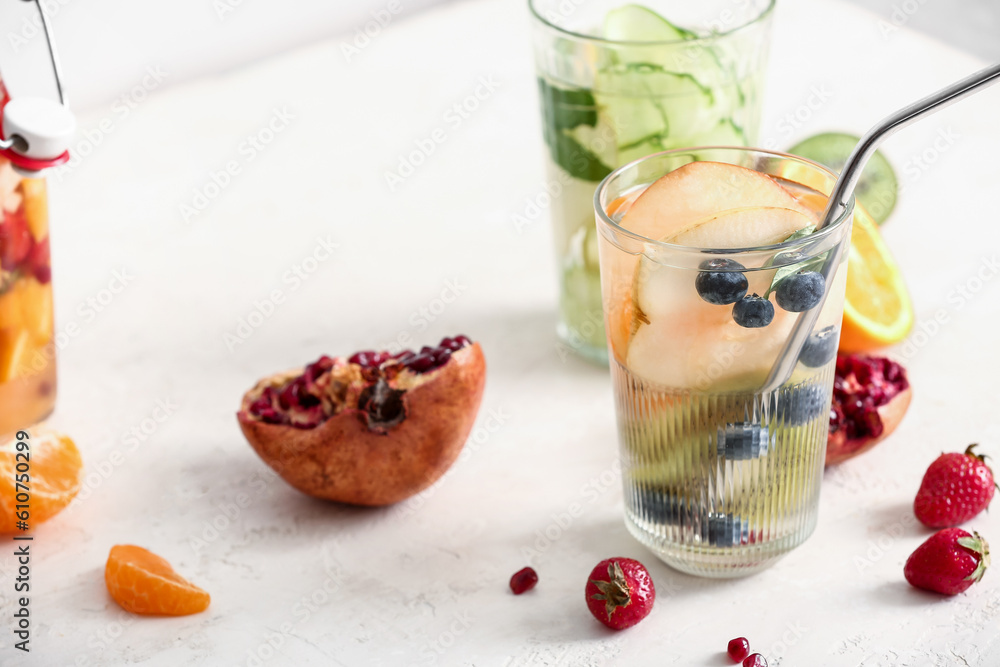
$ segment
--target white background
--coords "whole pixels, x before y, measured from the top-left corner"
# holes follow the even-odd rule
[[[386,12],[391,0],[172,0],[168,2],[125,0],[46,0],[63,62],[64,72],[74,109],[81,112],[107,105],[139,83],[148,67],[158,67],[169,74],[166,85],[174,85],[192,77],[221,73],[234,67],[308,43],[337,36],[346,45],[380,12]],[[964,0],[959,6],[927,0],[851,0],[875,12],[886,21],[921,30],[988,60],[1000,59],[1000,0]],[[27,22],[37,20],[33,4],[16,0],[0,0],[0,71],[16,93],[50,93],[51,87],[43,40]],[[449,0],[393,0],[400,10],[394,18]],[[323,72],[317,72],[317,85],[333,85]]]
[[[347,45],[377,12],[395,19],[443,0],[169,0],[46,0],[74,109],[81,112],[106,104],[134,87],[143,77],[147,67],[158,67],[167,72],[170,86],[200,75],[215,74],[301,45],[337,36]],[[38,15],[33,3],[16,0],[0,0],[0,70],[14,93],[47,93],[52,90],[44,39],[31,23]],[[322,71],[316,72],[316,86],[330,86],[334,83]]]

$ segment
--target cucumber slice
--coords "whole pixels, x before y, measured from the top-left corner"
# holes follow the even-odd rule
[[[680,137],[693,135],[711,129],[719,120],[714,105],[715,100],[712,91],[702,85],[692,75],[668,71],[660,66],[644,63],[630,63],[607,68],[598,72],[593,93],[600,112],[615,130],[620,151],[627,151],[634,146],[658,137],[661,142],[667,136]]]
[[[609,12],[604,19],[603,32],[605,39],[616,41],[641,42],[657,42],[680,41],[697,38],[696,34],[689,30],[676,26],[655,12],[645,7],[637,5],[627,5]]]
[[[744,132],[730,117],[720,121],[708,131],[692,136],[683,144],[676,145],[672,143],[668,144],[671,148],[682,148],[690,146],[746,146],[747,140]]]
[[[897,201],[898,181],[892,166],[880,151],[876,151],[864,169],[855,193],[857,199],[880,225],[889,217]],[[795,145],[787,152],[819,162],[838,173],[861,138],[849,134],[831,132],[813,136]]]

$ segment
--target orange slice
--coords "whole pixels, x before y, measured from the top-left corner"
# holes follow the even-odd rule
[[[130,545],[117,545],[111,548],[105,571],[105,582],[111,597],[125,610],[135,614],[152,615],[188,615],[204,611],[210,604],[210,594],[178,575],[166,560],[141,547]]]
[[[18,280],[0,295],[0,328],[20,328],[24,326],[24,322],[23,309],[22,305],[24,298],[22,295],[25,289],[21,286],[28,281],[22,280]]]
[[[0,383],[8,382],[19,376],[19,370],[24,367],[24,362],[28,356],[31,334],[25,329],[11,329],[5,328],[0,330]]]
[[[32,528],[62,511],[72,501],[82,485],[82,461],[75,443],[66,435],[54,432],[32,430],[28,441],[28,517],[26,521]],[[8,533],[17,532],[18,513],[25,510],[18,507],[17,492],[24,492],[23,487],[17,487],[15,474],[24,472],[16,466],[25,463],[24,452],[17,450],[18,441],[14,438],[0,446],[0,532]]]
[[[912,304],[899,267],[883,239],[875,220],[858,204],[855,209],[854,222],[848,260],[848,271],[844,314],[840,345],[841,352],[864,352],[900,342],[906,337],[913,325],[914,319]]]
[[[51,282],[44,285],[31,278],[19,280],[22,315],[23,324],[38,338],[47,341],[51,337],[53,329],[53,298]]]

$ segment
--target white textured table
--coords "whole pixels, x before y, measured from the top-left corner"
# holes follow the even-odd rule
[[[518,232],[512,221],[542,189],[543,176],[537,106],[523,3],[484,0],[450,4],[391,26],[348,64],[338,42],[322,43],[223,77],[156,92],[125,118],[110,108],[82,120],[91,131],[110,118],[98,146],[52,186],[58,330],[79,326],[60,354],[60,403],[53,422],[76,436],[87,463],[87,487],[68,511],[38,529],[33,547],[33,653],[17,655],[8,631],[0,632],[1,664],[76,665],[722,665],[726,640],[744,634],[776,665],[907,665],[1000,665],[1000,571],[957,599],[938,599],[909,589],[901,565],[926,532],[913,525],[910,504],[924,466],[939,452],[978,441],[1000,458],[996,333],[1000,324],[997,205],[1000,90],[986,93],[894,138],[887,148],[906,186],[887,233],[909,279],[923,328],[937,316],[947,321],[902,350],[917,392],[909,416],[890,442],[826,474],[819,527],[810,541],[768,571],[742,581],[710,581],[675,574],[631,539],[624,529],[608,373],[560,353],[554,337],[555,274],[545,216]],[[272,476],[243,440],[233,417],[241,394],[257,377],[331,353],[344,353],[408,335],[427,343],[459,331],[482,340],[491,367],[480,427],[453,472],[426,494],[390,509],[366,511],[311,501]],[[861,131],[884,113],[975,69],[981,63],[902,28],[884,36],[874,17],[837,1],[783,0],[777,16],[763,136],[775,147],[827,128]],[[207,613],[179,619],[130,618],[107,597],[101,573],[109,549],[115,543],[139,543],[160,554],[214,595]],[[612,635],[588,617],[581,588],[592,565],[609,554],[641,558],[652,570],[660,596],[651,617],[632,631]],[[443,138],[415,172],[390,192],[384,174],[440,127]],[[517,599],[507,592],[507,578],[528,561],[542,579],[534,593]],[[1,616],[12,611],[13,558],[2,557]],[[997,512],[972,523],[987,536],[1000,541]],[[275,291],[283,297],[269,317],[250,316]],[[240,170],[218,189],[210,183],[232,161]],[[204,207],[185,223],[181,205]]]

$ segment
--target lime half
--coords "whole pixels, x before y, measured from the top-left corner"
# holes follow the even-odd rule
[[[865,167],[855,193],[857,199],[880,225],[889,217],[896,203],[898,187],[897,178],[891,165],[880,151],[876,151]],[[812,136],[789,149],[789,153],[819,162],[839,174],[851,152],[860,141],[859,137],[844,133],[835,133],[831,132]]]

